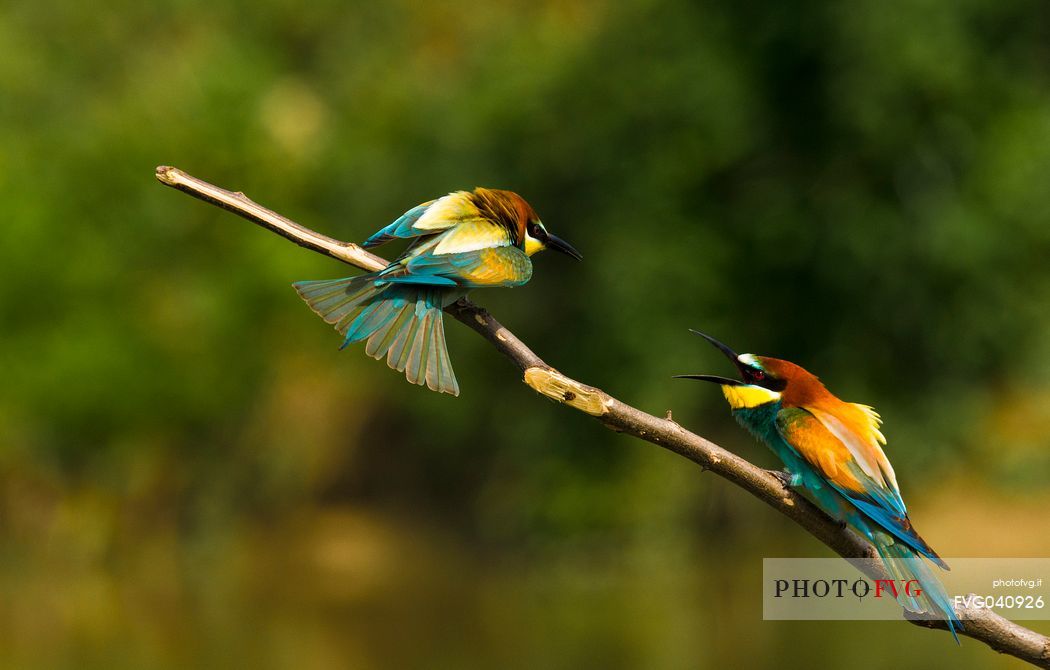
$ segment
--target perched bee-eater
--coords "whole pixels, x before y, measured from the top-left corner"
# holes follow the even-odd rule
[[[709,375],[681,375],[677,377],[701,380],[719,384],[736,420],[779,456],[785,467],[784,483],[807,490],[821,508],[839,521],[849,523],[873,544],[894,578],[906,583],[916,579],[922,592],[900,590],[897,601],[909,611],[931,613],[945,620],[957,642],[956,630],[962,628],[943,587],[923,558],[948,571],[948,566],[920,536],[912,526],[891,465],[882,448],[886,441],[880,429],[881,417],[869,406],[842,401],[826,389],[818,378],[801,367],[785,360],[747,354],[737,355],[732,349],[709,336],[692,330],[724,353],[741,373],[741,380]]]
[[[343,345],[366,340],[366,353],[377,359],[386,356],[389,367],[405,373],[408,381],[457,396],[460,390],[447,353],[443,324],[443,309],[476,288],[521,286],[532,277],[531,255],[548,247],[580,260],[582,256],[570,245],[547,231],[532,207],[520,196],[510,191],[478,188],[472,191],[458,191],[415,207],[362,243],[368,249],[396,239],[412,239],[405,252],[381,271],[342,279],[296,282],[293,287],[314,311],[344,335]]]

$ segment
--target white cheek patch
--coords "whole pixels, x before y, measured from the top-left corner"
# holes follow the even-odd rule
[[[738,360],[742,363],[748,366],[761,368],[757,360],[754,355],[750,354],[742,354],[738,356]]]

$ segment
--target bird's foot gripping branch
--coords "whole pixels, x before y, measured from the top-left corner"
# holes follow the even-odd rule
[[[624,403],[597,388],[582,383],[556,371],[486,311],[464,298],[445,306],[444,311],[485,338],[518,367],[528,385],[552,400],[590,415],[612,430],[623,432],[677,453],[745,490],[791,519],[842,557],[866,559],[864,571],[878,579],[890,578],[869,543],[820,510],[804,497],[785,487],[778,477],[678,425],[669,418],[659,418]],[[221,189],[173,167],[157,167],[156,178],[164,184],[236,214],[302,246],[368,272],[381,271],[390,263],[355,244],[339,241],[306,228],[250,200],[241,193]],[[964,623],[962,634],[1039,667],[1050,668],[1050,638],[1008,620],[988,610],[956,606],[955,613]],[[945,630],[945,622],[905,616],[916,625]]]

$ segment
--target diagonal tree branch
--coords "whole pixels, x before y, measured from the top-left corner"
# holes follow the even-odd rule
[[[785,487],[776,474],[759,467],[680,426],[670,416],[659,418],[619,401],[602,390],[567,377],[546,363],[483,308],[465,298],[446,308],[449,314],[484,337],[520,369],[525,383],[538,392],[557,402],[593,416],[611,430],[626,433],[679,454],[737,485],[788,517],[842,557],[868,559],[866,572],[880,579],[887,575],[870,544],[826,514],[804,497]],[[225,209],[278,234],[301,246],[367,271],[379,270],[387,265],[386,261],[355,244],[336,240],[306,228],[252,201],[242,193],[225,190],[172,167],[161,166],[156,169],[156,178],[166,185]],[[961,633],[984,643],[999,652],[1009,654],[1039,667],[1050,668],[1050,639],[987,610],[957,608],[958,617],[964,620],[965,629]],[[944,622],[905,615],[906,620],[924,627],[946,629]]]

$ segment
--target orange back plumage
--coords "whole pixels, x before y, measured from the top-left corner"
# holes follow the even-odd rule
[[[880,429],[881,419],[876,411],[869,406],[843,401],[829,391],[817,377],[800,366],[785,360],[766,357],[757,357],[766,372],[785,381],[786,386],[781,393],[781,401],[784,407],[795,407],[805,409],[816,417],[824,427],[846,446],[863,471],[879,484],[896,491],[898,487],[893,469],[881,447],[887,443]]]

